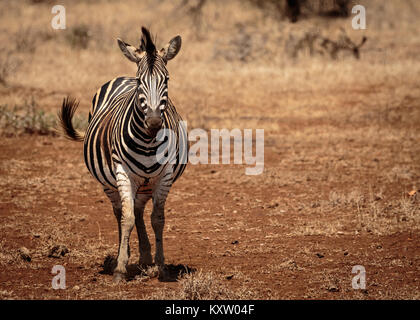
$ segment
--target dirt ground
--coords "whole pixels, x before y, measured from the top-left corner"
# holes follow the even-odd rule
[[[177,282],[159,282],[155,267],[141,272],[136,265],[139,256],[136,230],[131,235],[130,277],[126,283],[114,284],[104,259],[117,253],[118,230],[110,203],[84,165],[82,145],[38,128],[31,133],[14,121],[14,132],[9,131],[11,124],[2,122],[0,144],[0,299],[388,299],[420,299],[420,241],[420,103],[418,51],[420,40],[407,6],[398,29],[374,19],[365,33],[369,39],[359,61],[347,56],[334,61],[325,57],[279,58],[270,65],[261,60],[256,64],[217,57],[207,49],[218,43],[217,30],[225,30],[221,42],[229,35],[228,28],[218,28],[212,17],[218,14],[220,26],[230,21],[216,6],[207,5],[201,30],[209,29],[207,41],[192,32],[189,17],[178,20],[174,30],[167,30],[172,20],[153,24],[169,38],[177,33],[184,35],[185,50],[169,66],[171,77],[170,96],[190,128],[264,129],[264,170],[261,175],[246,176],[245,165],[189,164],[183,175],[172,188],[167,202],[164,241],[166,263],[182,275]],[[30,96],[44,112],[54,117],[64,96],[70,94],[82,100],[77,117],[86,117],[92,96],[100,85],[114,76],[134,74],[135,70],[116,48],[114,34],[93,19],[92,42],[88,49],[73,49],[61,36],[42,42],[37,37],[36,54],[18,52],[23,65],[0,86],[1,107],[22,105]],[[39,14],[32,30],[42,30],[42,24],[52,16],[48,4],[20,6],[2,3],[12,14],[32,18]],[[238,1],[233,11],[245,21],[266,21],[254,26],[263,35],[271,20],[254,20],[255,8],[246,6],[242,13],[237,13]],[[66,290],[52,289],[52,267],[60,264],[66,269]],[[363,266],[366,271],[366,289],[353,289],[353,266]],[[74,10],[68,2],[69,24],[76,15],[87,22],[91,15],[82,14],[88,5],[77,1]],[[173,6],[166,2],[144,17],[146,23],[158,14],[168,14]],[[149,203],[144,214],[153,249],[154,237],[150,222],[151,207]],[[100,2],[104,15],[114,13],[117,4]],[[134,22],[137,18],[127,3],[119,11]],[[61,244],[69,251],[53,258],[50,251]],[[113,26],[133,39],[138,30],[118,29],[119,22]],[[304,30],[314,22],[309,19],[297,24]],[[110,41],[98,47],[97,33]],[[3,28],[13,34],[19,27],[3,24]],[[267,48],[261,59],[268,57],[271,49]],[[386,47],[387,55],[378,55]],[[279,27],[278,35],[287,32]],[[338,29],[339,22],[329,29]]]
[[[329,193],[328,170],[315,175],[307,174],[317,170],[311,161],[288,161],[289,145],[285,144],[278,149],[266,147],[266,171],[275,168],[288,173],[285,180],[278,178],[278,185],[270,180],[276,171],[270,171],[256,181],[243,175],[243,167],[208,165],[190,165],[184,176],[173,188],[167,204],[166,224],[164,236],[167,264],[181,264],[207,273],[214,272],[215,280],[234,291],[243,286],[248,288],[243,297],[285,299],[293,298],[324,299],[336,299],[418,298],[419,286],[419,232],[401,229],[396,232],[379,234],[383,227],[374,222],[363,227],[358,213],[333,202],[345,200],[325,198]],[[112,276],[101,273],[105,255],[116,253],[118,236],[110,205],[95,181],[89,175],[83,164],[81,145],[61,138],[36,136],[3,139],[1,152],[2,198],[1,206],[2,250],[1,294],[3,298],[93,299],[114,298],[136,299],[161,294],[162,290],[179,290],[180,283],[162,283],[154,276],[139,276],[125,284],[112,285]],[[350,180],[362,185],[378,185],[377,174],[381,172],[382,160],[362,159],[363,167],[346,166],[329,173],[336,179],[335,190],[346,190]],[[53,290],[51,268],[58,264],[66,268],[66,290]],[[352,290],[352,268],[357,264],[366,268],[366,290]],[[63,243],[70,252],[61,258],[48,257],[49,249]],[[30,262],[21,260],[17,253],[21,246],[28,248],[32,258]],[[132,255],[130,263],[135,263],[138,258],[136,237],[134,232],[131,239]],[[294,151],[303,155],[310,153],[314,146],[305,144]],[[401,187],[394,193],[403,194],[408,188]],[[371,176],[366,176],[363,171],[374,171]],[[369,201],[384,202],[385,197]],[[357,153],[356,145],[349,153]],[[362,203],[362,207],[371,205]]]

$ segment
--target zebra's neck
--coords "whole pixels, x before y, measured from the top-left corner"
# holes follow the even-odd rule
[[[151,135],[150,131],[147,128],[145,122],[145,116],[140,105],[137,92],[136,93],[130,113],[129,117],[127,117],[128,123],[127,127],[128,129],[128,136],[138,144],[156,144],[156,137]],[[167,122],[163,121],[162,128],[166,128],[166,123]]]

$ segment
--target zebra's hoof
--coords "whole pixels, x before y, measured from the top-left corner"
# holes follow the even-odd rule
[[[171,282],[174,280],[172,279],[171,279],[169,270],[165,267],[159,267],[158,274],[158,280],[162,282]]]
[[[114,272],[113,277],[113,282],[116,283],[120,283],[124,281],[125,279],[125,275],[122,273],[118,272]]]

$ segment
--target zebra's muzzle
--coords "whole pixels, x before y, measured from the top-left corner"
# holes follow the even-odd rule
[[[145,122],[148,129],[152,136],[156,136],[157,132],[161,129],[162,125],[162,119],[159,117],[149,117],[151,118],[146,118]]]

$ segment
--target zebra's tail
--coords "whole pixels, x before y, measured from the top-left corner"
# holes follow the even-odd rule
[[[62,105],[61,110],[59,110],[58,115],[59,123],[64,132],[65,136],[69,139],[76,141],[80,141],[80,142],[84,140],[84,133],[77,130],[73,127],[72,120],[73,116],[79,105],[79,103],[76,99],[68,97],[64,98]]]

